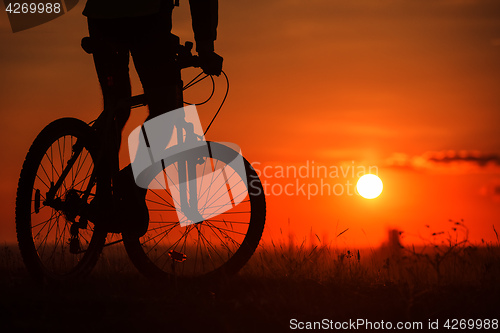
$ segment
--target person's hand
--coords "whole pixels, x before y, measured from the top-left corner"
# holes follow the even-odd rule
[[[202,52],[204,53],[199,53],[200,65],[200,66],[205,74],[210,75],[214,75],[218,76],[221,74],[223,61],[223,57],[220,56],[214,52]]]

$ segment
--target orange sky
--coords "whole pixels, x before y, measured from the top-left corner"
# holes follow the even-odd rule
[[[220,28],[216,48],[225,58],[225,69],[232,81],[228,102],[207,136],[209,140],[236,142],[241,146],[244,154],[259,169],[310,165],[333,166],[377,166],[385,187],[381,197],[370,201],[357,196],[315,195],[308,200],[305,195],[269,195],[266,236],[276,239],[291,229],[298,241],[309,235],[311,229],[321,237],[326,234],[333,243],[337,232],[350,228],[337,241],[339,245],[356,246],[376,245],[384,240],[388,228],[398,228],[405,231],[407,242],[417,242],[428,233],[427,224],[435,231],[450,230],[448,219],[464,219],[473,241],[494,240],[493,224],[500,230],[500,46],[500,3],[496,0],[446,0],[426,1],[404,0],[356,1],[314,0],[220,1]],[[14,34],[10,30],[5,13],[0,14],[0,99],[2,106],[0,113],[2,159],[0,173],[0,240],[14,240],[14,206],[16,183],[24,157],[34,137],[50,121],[67,115],[90,121],[97,115],[101,104],[99,90],[91,57],[80,50],[79,41],[87,33],[81,4],[67,14],[42,26]],[[273,175],[264,179],[276,189],[287,184],[338,184],[354,179],[339,177],[279,178]],[[187,2],[175,11],[175,31],[184,39],[191,39]],[[215,104],[201,116],[206,125]],[[141,88],[135,79],[135,92]]]

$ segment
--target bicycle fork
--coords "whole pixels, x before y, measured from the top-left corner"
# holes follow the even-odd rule
[[[185,158],[181,157],[178,161],[179,190],[181,210],[188,220],[197,223],[204,220],[198,208],[198,189],[196,173],[196,168],[198,163],[197,158],[189,156]],[[177,132],[177,143],[187,143],[196,142],[197,138],[193,129],[193,124],[183,121],[183,124],[176,124]],[[184,130],[185,132],[185,139],[184,136]]]

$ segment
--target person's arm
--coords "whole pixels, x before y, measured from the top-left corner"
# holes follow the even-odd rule
[[[214,42],[217,36],[218,14],[218,0],[189,0],[192,20],[192,24],[196,45],[196,51],[200,54],[214,52]]]

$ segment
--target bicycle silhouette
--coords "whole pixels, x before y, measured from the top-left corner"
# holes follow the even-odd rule
[[[109,153],[115,143],[105,134],[111,131],[115,112],[123,106],[134,108],[147,105],[146,95],[142,94],[130,98],[113,110],[103,110],[96,120],[89,124],[74,118],[63,118],[53,121],[40,132],[29,149],[19,179],[16,201],[16,230],[20,251],[28,271],[35,279],[43,281],[63,281],[87,275],[96,264],[103,247],[123,242],[128,256],[139,271],[150,278],[163,280],[172,278],[195,279],[215,278],[237,273],[252,256],[259,243],[265,223],[266,208],[264,192],[256,172],[238,151],[225,144],[205,141],[199,125],[192,121],[193,107],[175,110],[150,120],[133,132],[129,140],[137,154],[132,165],[136,183],[147,190],[146,200],[150,218],[148,230],[141,238],[123,230],[111,230],[103,220],[117,217],[107,215],[100,219],[93,218],[90,207],[94,199],[113,207],[113,186],[119,170],[118,165],[109,162]],[[177,61],[181,68],[197,67],[197,57],[191,54],[192,43],[178,46]],[[173,135],[163,133],[163,137],[171,137],[170,142],[150,140],[167,123],[173,124]],[[122,239],[106,243],[107,233],[122,233]],[[183,88],[187,89],[201,80],[198,76]],[[151,126],[157,128],[156,132],[149,130]]]

